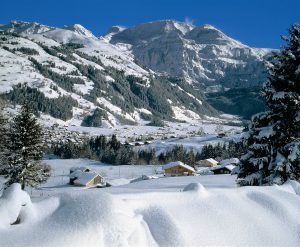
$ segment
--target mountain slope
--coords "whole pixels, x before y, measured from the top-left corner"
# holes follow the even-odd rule
[[[1,32],[0,37],[0,93],[16,104],[22,103],[25,92],[31,100],[35,110],[59,119],[64,120],[71,124],[79,125],[88,116],[94,113],[96,109],[100,109],[100,117],[103,125],[113,125],[125,123],[136,123],[154,118],[181,120],[184,115],[186,120],[199,119],[207,116],[214,116],[218,113],[205,101],[202,94],[183,80],[160,75],[137,63],[135,57],[128,51],[124,51],[123,47],[116,46],[96,38],[90,31],[79,25],[61,28],[48,27],[37,23],[19,22],[14,22],[0,27]],[[25,82],[29,87],[24,87]],[[99,118],[99,110],[96,114]]]
[[[122,46],[130,52],[144,65],[155,71],[183,78],[190,83],[207,91],[219,91],[225,88],[247,87],[260,84],[266,80],[266,68],[265,64],[271,51],[270,49],[251,48],[229,37],[217,29],[209,25],[195,26],[185,23],[167,20],[147,23],[115,32],[108,32],[102,39],[107,40],[112,44]]]

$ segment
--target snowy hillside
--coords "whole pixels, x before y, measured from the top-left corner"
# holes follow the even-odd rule
[[[28,87],[38,89],[30,94],[33,102],[39,100],[34,109],[57,119],[68,121],[64,124],[79,125],[86,124],[85,118],[94,119],[98,126],[89,123],[91,127],[106,126],[148,123],[155,119],[191,121],[204,119],[208,116],[218,116],[217,110],[249,118],[253,114],[264,108],[259,97],[259,87],[266,78],[266,65],[271,49],[251,48],[229,37],[217,29],[209,25],[197,26],[174,21],[160,21],[143,24],[130,28],[114,26],[103,36],[98,38],[80,24],[76,24],[59,28],[29,22],[13,21],[0,27],[0,94],[7,94],[9,100],[17,104],[21,103],[20,95],[24,94],[24,89],[20,89],[20,84],[27,83]],[[246,95],[242,88],[257,88],[254,97]],[[223,91],[219,95],[203,93]],[[236,90],[233,94],[227,91],[230,87]],[[215,109],[207,101],[206,96]]]
[[[205,101],[202,94],[183,80],[160,75],[137,62],[133,54],[125,50],[123,46],[116,46],[96,37],[88,30],[78,24],[61,28],[48,27],[37,23],[19,22],[15,21],[1,27],[0,42],[0,93],[5,94],[9,101],[20,104],[25,91],[35,104],[35,110],[75,125],[80,125],[89,116],[100,119],[105,126],[113,126],[126,123],[140,123],[146,120],[150,121],[154,118],[173,120],[182,120],[182,115],[188,120],[203,118],[207,115],[212,117],[218,113]],[[30,89],[22,87],[26,82]],[[95,111],[96,107],[99,111]]]
[[[112,29],[102,38],[113,44],[125,47],[142,63],[154,71],[165,72],[173,76],[179,76],[184,78],[190,83],[199,86],[207,91],[218,91],[225,88],[246,87],[260,84],[265,81],[266,77],[264,64],[271,52],[271,49],[262,49],[249,47],[229,37],[219,30],[210,25],[197,26],[175,21],[168,20],[146,23],[122,30]]]

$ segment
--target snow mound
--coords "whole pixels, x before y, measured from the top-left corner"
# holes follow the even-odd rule
[[[0,228],[6,227],[15,223],[19,217],[23,207],[29,207],[31,203],[29,195],[25,192],[21,190],[21,188],[20,184],[12,184],[10,187],[5,190],[4,191],[2,196],[0,199]]]
[[[202,184],[198,183],[191,183],[187,185],[183,190],[184,192],[189,191],[195,191],[202,195],[205,195],[205,197],[208,193],[204,186]]]
[[[300,183],[296,181],[293,180],[289,181],[289,182],[296,194],[300,196]]]
[[[171,191],[144,193],[136,193],[132,190],[127,189],[125,193],[116,191],[110,194],[103,191],[112,191],[113,187],[107,190],[103,189],[75,190],[71,192],[60,194],[38,202],[31,203],[28,194],[21,190],[20,185],[15,184],[5,191],[0,199],[0,236],[6,236],[0,238],[0,246],[29,246],[33,247],[68,246],[76,247],[89,246],[248,246],[300,246],[300,197],[296,194],[276,186],[225,188],[204,186],[200,183],[190,183],[184,189],[185,193],[177,191]],[[156,184],[169,179],[152,179],[144,182]],[[11,225],[20,216],[21,220],[18,225]],[[200,191],[202,195],[209,193],[209,197],[198,196]],[[296,190],[298,183],[292,183],[292,187]],[[142,182],[130,184],[139,187]],[[26,214],[26,221],[22,220]]]
[[[177,223],[176,223],[174,218],[165,210],[160,207],[152,206],[141,212],[143,219],[146,223],[150,231],[155,242],[161,246],[186,246],[185,242]]]
[[[13,193],[9,193],[9,198],[5,195],[1,198],[0,219],[0,223],[4,228],[2,232],[0,227],[0,236],[5,232],[8,233],[6,238],[0,238],[0,246],[73,246],[77,247],[88,246],[126,246],[129,240],[131,234],[135,229],[139,221],[135,218],[125,214],[116,212],[116,204],[110,195],[98,191],[64,194],[48,199],[47,204],[52,204],[59,199],[59,205],[54,210],[42,203],[35,203],[34,208],[35,213],[43,218],[41,221],[32,221],[31,224],[21,223],[18,226],[10,225],[17,217],[24,202],[29,203],[29,197],[25,192],[21,191],[19,185],[15,185],[11,190],[13,189]],[[4,215],[10,215],[8,220]],[[12,200],[12,198],[17,198],[17,200]],[[6,204],[2,203],[7,200]]]

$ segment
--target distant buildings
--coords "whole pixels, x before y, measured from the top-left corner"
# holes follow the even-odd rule
[[[240,163],[240,160],[236,158],[230,158],[232,159],[227,159],[220,161],[219,165],[211,168],[210,171],[214,173],[213,174],[217,175],[220,174],[236,174],[236,171],[235,173],[238,164]]]
[[[201,160],[196,163],[196,166],[201,167],[213,167],[217,166],[219,162],[213,159],[214,158],[208,158],[210,159]]]
[[[197,163],[198,173],[201,175],[211,175],[228,174],[232,174],[230,175],[236,174],[238,164],[240,163],[239,159],[235,158],[228,159],[218,162],[215,160],[211,158],[210,159],[202,160]]]

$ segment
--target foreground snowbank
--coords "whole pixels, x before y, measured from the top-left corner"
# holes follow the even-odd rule
[[[95,189],[60,194],[36,203],[32,203],[28,195],[20,189],[19,185],[15,184],[9,190],[5,191],[0,199],[0,247],[27,246],[70,246],[74,247],[91,246],[195,246],[203,245],[258,246],[300,246],[300,208],[299,183],[291,182],[283,186],[265,187],[220,188],[206,188],[202,185],[195,183],[185,186],[181,192],[122,193],[111,194]],[[148,183],[157,183],[158,179],[146,181]],[[11,225],[19,218],[20,223]]]

